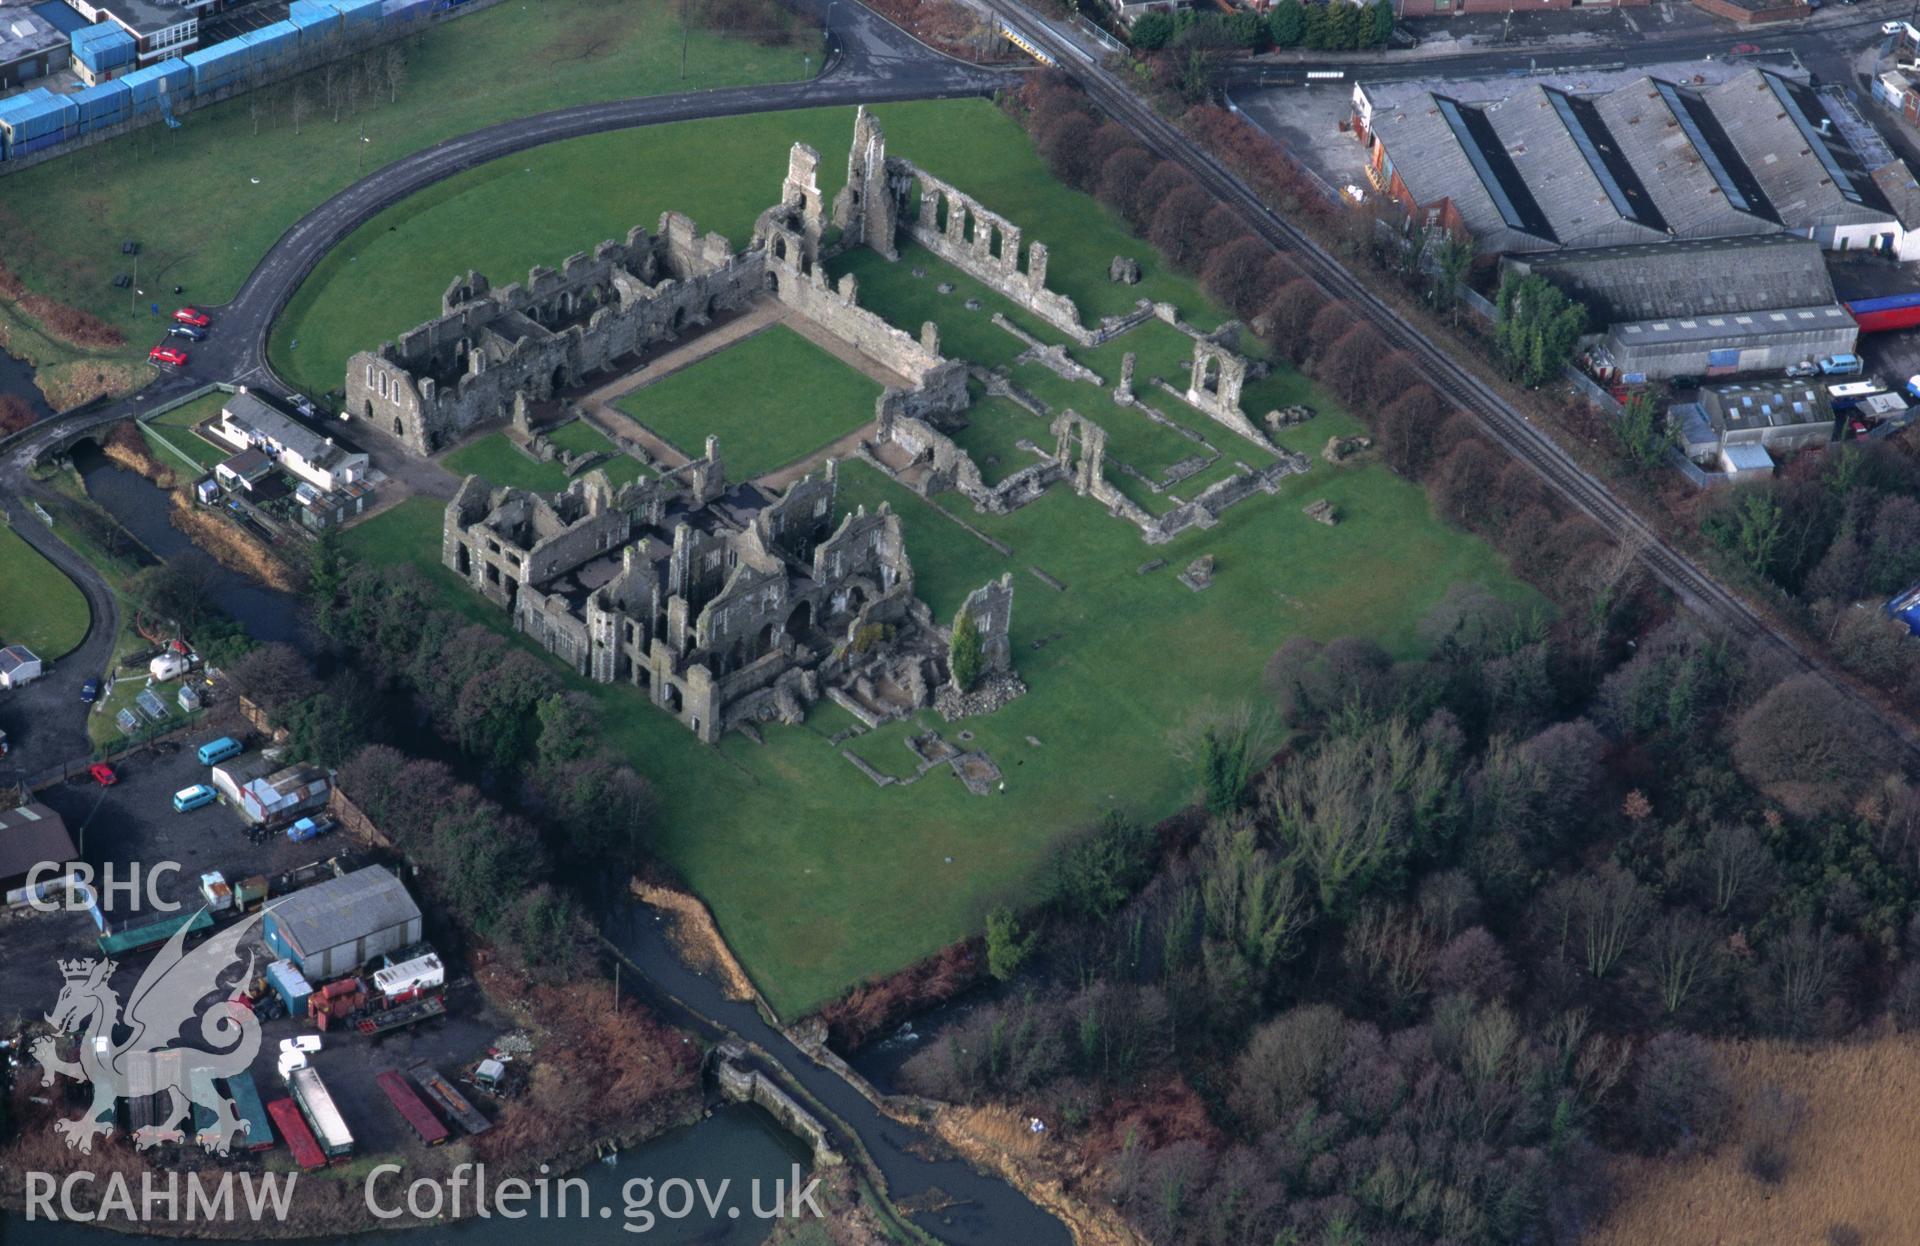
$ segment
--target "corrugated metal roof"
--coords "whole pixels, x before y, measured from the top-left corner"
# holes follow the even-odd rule
[[[287,942],[304,954],[312,954],[420,918],[420,910],[399,879],[377,864],[299,891],[269,905],[266,919],[274,923]]]
[[[1734,314],[1832,303],[1835,294],[1819,244],[1804,238],[1774,234],[1747,238],[1682,240],[1660,243],[1579,249],[1517,257],[1508,263],[1517,268],[1538,272],[1570,295],[1588,303],[1595,323],[1677,317]]]

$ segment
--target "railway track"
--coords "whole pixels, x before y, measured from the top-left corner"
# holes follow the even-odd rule
[[[1055,59],[1104,111],[1130,128],[1153,152],[1182,164],[1213,196],[1234,207],[1262,241],[1291,255],[1325,291],[1363,312],[1391,347],[1407,351],[1419,364],[1437,394],[1478,418],[1511,453],[1531,466],[1557,493],[1619,541],[1632,546],[1653,576],[1691,609],[1741,636],[1770,643],[1799,670],[1814,674],[1884,726],[1914,760],[1920,760],[1920,730],[1885,709],[1805,651],[1800,644],[1666,541],[1550,437],[1485,382],[1457,363],[1390,304],[1354,276],[1311,237],[1273,212],[1236,176],[1165,119],[1116,82],[1099,63],[1041,19],[1021,9],[1008,21]]]

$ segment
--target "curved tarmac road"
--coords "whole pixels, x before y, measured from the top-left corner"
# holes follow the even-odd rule
[[[15,753],[0,762],[0,782],[90,753],[79,689],[85,678],[105,671],[120,624],[114,595],[94,568],[36,519],[30,503],[46,493],[30,479],[27,467],[50,447],[144,412],[214,381],[247,384],[281,393],[291,392],[267,364],[268,331],[299,285],[332,248],[377,212],[457,173],[513,153],[569,138],[672,122],[813,107],[985,95],[1013,80],[1008,71],[976,68],[938,55],[857,3],[803,1],[813,11],[828,10],[835,53],[823,75],[810,81],[641,97],[575,106],[493,125],[410,154],[357,181],[304,216],[274,244],[228,303],[202,305],[216,316],[216,333],[192,349],[188,368],[163,374],[132,397],[55,416],[0,442],[0,511],[13,517],[15,530],[80,586],[93,616],[86,639],[52,674],[8,701],[2,726],[14,734]]]

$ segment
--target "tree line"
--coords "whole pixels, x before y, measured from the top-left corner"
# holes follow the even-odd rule
[[[1493,543],[1546,601],[1537,608],[1462,590],[1421,623],[1423,660],[1396,660],[1365,638],[1289,642],[1269,664],[1265,702],[1210,714],[1171,743],[1193,767],[1202,830],[1156,836],[1117,818],[1088,829],[1060,852],[1049,897],[1037,910],[991,912],[977,966],[1001,981],[994,999],[914,1058],[906,1075],[917,1090],[963,1100],[1017,1099],[1102,1164],[1111,1198],[1157,1242],[1504,1242],[1574,1238],[1603,1205],[1606,1151],[1664,1153],[1717,1144],[1733,1132],[1728,1082],[1707,1040],[1753,1034],[1828,1039],[1880,1018],[1919,1025],[1920,795],[1892,752],[1822,680],[1780,668],[1769,650],[1674,617],[1635,560],[1448,404],[1366,319],[1252,236],[1179,170],[1134,147],[1068,87],[1042,78],[1012,102],[1056,176],[1096,195],[1254,330],[1273,352],[1309,372],[1369,425],[1386,464],[1426,486],[1438,512]],[[1820,474],[1726,502],[1731,540],[1775,568],[1813,567],[1838,545],[1830,575],[1897,578],[1872,542],[1903,549],[1872,518],[1910,477],[1887,456],[1828,456]],[[1550,374],[1579,309],[1516,282],[1495,354],[1522,382]],[[1215,150],[1295,191],[1283,156],[1247,141],[1244,123],[1195,107],[1185,120]],[[1472,252],[1445,242],[1433,258],[1386,250],[1436,310],[1444,310]],[[1745,1127],[1750,1172],[1779,1180],[1793,1088],[1777,1088],[1781,1110]],[[1335,245],[1379,259],[1379,236],[1363,221]],[[1856,495],[1821,518],[1774,513]]]
[[[285,644],[260,645],[234,663],[231,674],[273,720],[287,727],[292,753],[340,772],[340,785],[422,870],[423,885],[466,932],[510,949],[529,965],[567,973],[581,967],[586,934],[568,882],[628,875],[646,861],[654,798],[646,779],[598,746],[598,709],[588,696],[567,690],[547,663],[500,634],[440,604],[440,592],[411,567],[381,569],[344,559],[333,537],[316,545],[307,601],[328,674],[319,679],[305,656]],[[438,743],[420,757],[418,727]]]

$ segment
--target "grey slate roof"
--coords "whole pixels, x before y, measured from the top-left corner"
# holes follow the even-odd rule
[[[1835,292],[1819,245],[1810,240],[1779,233],[1748,238],[1686,240],[1603,248],[1577,249],[1516,257],[1508,263],[1518,270],[1538,272],[1571,296],[1588,303],[1591,323],[1680,318],[1811,307],[1834,302]]]
[[[399,879],[384,867],[375,865],[314,885],[269,904],[268,915],[288,940],[304,954],[312,954],[420,918],[420,910]]]
[[[235,425],[241,426],[298,455],[307,462],[323,467],[330,465],[346,452],[338,445],[329,443],[328,438],[300,421],[271,406],[251,393],[236,393],[229,396],[223,408]]]
[[[10,880],[25,875],[38,865],[49,862],[64,864],[77,858],[76,849],[60,815],[45,805],[34,803],[10,810],[0,810],[0,879]]]
[[[23,645],[11,645],[0,649],[0,673],[10,673],[17,670],[31,662],[38,662],[37,657]]]
[[[1673,317],[1612,323],[1609,332],[1627,346],[1645,346],[1656,343],[1691,342],[1725,343],[1726,348],[1753,345],[1766,338],[1808,333],[1831,332],[1846,333],[1855,329],[1855,323],[1845,310],[1834,303],[1821,306],[1764,310],[1754,312],[1694,317]]]

